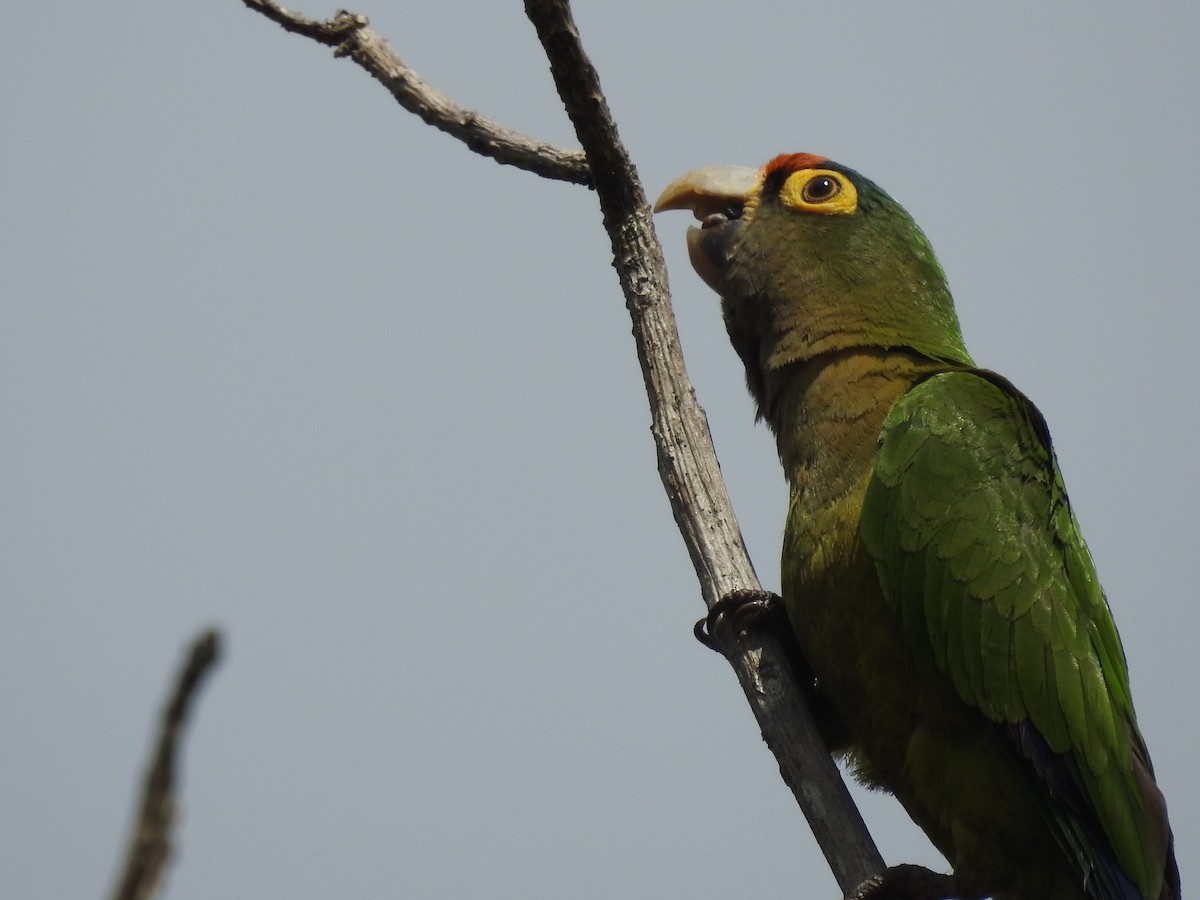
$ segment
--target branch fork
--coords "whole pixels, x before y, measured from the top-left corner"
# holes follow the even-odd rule
[[[734,590],[761,590],[722,479],[707,422],[686,373],[672,311],[664,259],[652,223],[652,214],[635,168],[618,135],[597,74],[583,48],[567,0],[525,0],[525,10],[545,50],[555,84],[583,150],[564,149],[522,134],[463,107],[419,77],[369,25],[366,17],[342,10],[326,22],[308,19],[270,0],[241,0],[247,6],[290,31],[335,48],[335,57],[348,57],[384,85],[403,108],[459,140],[475,152],[544,177],[595,188],[631,321],[647,393],[660,475],[709,607]],[[883,863],[816,728],[778,641],[768,632],[752,630],[722,644],[784,778],[804,812],[842,890],[849,895],[868,877],[883,871]]]

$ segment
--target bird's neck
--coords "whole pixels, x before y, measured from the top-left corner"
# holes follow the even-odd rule
[[[775,436],[785,474],[794,489],[811,484],[833,497],[853,489],[869,471],[875,456],[883,420],[902,394],[923,377],[946,368],[946,364],[905,349],[886,349],[874,347],[852,347],[791,364],[766,374],[759,408]]]

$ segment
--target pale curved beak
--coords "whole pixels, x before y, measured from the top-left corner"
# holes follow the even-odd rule
[[[654,212],[678,209],[690,209],[698,220],[703,221],[709,214],[724,213],[732,206],[741,207],[761,177],[761,170],[738,166],[710,166],[691,171],[670,183],[655,203]]]
[[[724,270],[732,243],[744,222],[742,215],[747,202],[759,185],[761,178],[761,170],[735,166],[712,166],[691,171],[669,184],[655,203],[654,212],[677,209],[690,209],[700,222],[700,227],[689,227],[687,238],[689,257],[694,269],[709,286],[720,293]]]

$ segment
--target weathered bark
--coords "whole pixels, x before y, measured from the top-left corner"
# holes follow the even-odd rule
[[[553,148],[468,112],[418,78],[369,26],[364,16],[343,12],[328,22],[316,22],[290,12],[270,0],[242,0],[250,7],[290,30],[336,48],[336,55],[349,57],[383,83],[402,106],[482,154],[549,178],[590,185],[596,190],[626,305],[632,318],[634,339],[646,386],[660,475],[708,606],[733,589],[760,588],[724,485],[704,413],[698,404],[681,356],[661,248],[653,228],[651,211],[634,166],[620,140],[596,72],[584,52],[567,0],[526,0],[525,9],[545,49],[554,80],[584,152]],[[722,648],[733,667],[784,778],[800,804],[841,888],[847,894],[884,865],[815,726],[780,646],[770,634],[755,632],[730,636]]]

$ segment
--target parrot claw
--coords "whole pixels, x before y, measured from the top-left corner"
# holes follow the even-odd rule
[[[697,621],[693,629],[696,639],[710,649],[720,652],[718,633],[732,626],[737,634],[753,625],[758,625],[768,620],[776,620],[771,624],[776,624],[784,612],[782,600],[777,594],[759,589],[738,589],[724,595],[711,607],[707,616]]]
[[[955,878],[951,875],[934,872],[921,866],[908,864],[889,867],[883,872],[864,881],[851,896],[851,900],[977,900],[983,896],[972,893],[964,895],[959,889]]]

